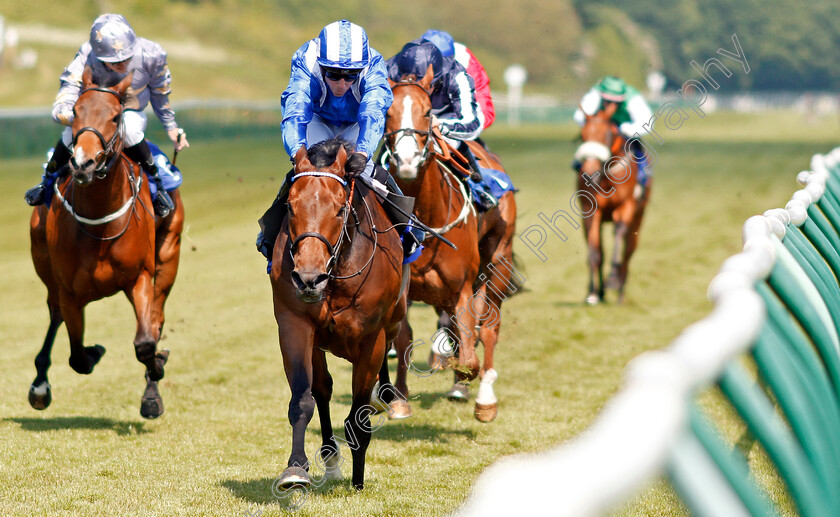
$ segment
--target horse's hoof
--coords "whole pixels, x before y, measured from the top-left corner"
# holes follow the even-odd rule
[[[476,403],[474,413],[476,419],[481,422],[486,423],[490,422],[496,418],[497,414],[497,404],[495,403],[486,405],[482,404]]]
[[[51,403],[51,388],[49,383],[45,381],[38,386],[32,385],[31,384],[28,397],[30,405],[37,410],[45,410]]]
[[[340,468],[343,460],[339,454],[333,454],[324,460],[324,476],[328,481],[333,480],[337,480],[344,479]]]
[[[72,369],[78,373],[87,375],[91,373],[98,362],[105,353],[106,349],[102,346],[97,344],[93,346],[84,347],[84,355],[82,359],[77,356],[70,355],[69,362]]]
[[[297,466],[290,466],[285,469],[281,475],[275,482],[275,486],[279,489],[290,489],[296,487],[307,487],[311,485],[311,478],[306,470]]]
[[[412,411],[410,405],[407,401],[397,398],[390,403],[389,406],[390,409],[388,417],[390,419],[402,419],[407,418],[412,416]]]
[[[447,398],[452,401],[461,402],[466,402],[469,398],[469,393],[468,388],[465,384],[459,383],[455,383],[452,387],[447,395]]]
[[[427,362],[432,372],[445,370],[447,366],[447,359],[440,355],[430,352]]]
[[[161,396],[144,398],[141,401],[140,413],[143,418],[150,419],[156,419],[164,413],[164,407]]]
[[[600,297],[598,295],[594,294],[590,294],[586,297],[585,302],[586,304],[592,306],[598,305],[601,301]]]

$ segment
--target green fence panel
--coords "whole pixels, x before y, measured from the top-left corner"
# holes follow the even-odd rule
[[[737,361],[730,361],[725,367],[720,382],[720,388],[744,420],[752,434],[764,448],[776,467],[779,474],[786,483],[791,496],[798,508],[801,515],[808,517],[825,516],[837,516],[836,512],[825,503],[832,499],[825,491],[825,487],[801,446],[775,412],[773,405],[758,385]]]
[[[835,284],[840,275],[840,254],[836,251],[840,249],[840,236],[832,227],[821,210],[814,205],[808,207],[808,218],[802,226],[801,229],[804,234],[819,252],[829,265],[835,277]],[[840,287],[839,283],[836,287]]]

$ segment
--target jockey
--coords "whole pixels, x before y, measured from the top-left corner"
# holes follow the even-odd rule
[[[495,109],[491,94],[489,77],[485,69],[473,53],[463,44],[455,41],[448,32],[431,29],[422,34],[421,39],[429,41],[435,44],[441,52],[444,58],[453,58],[466,69],[467,73],[474,81],[476,98],[481,109],[481,116],[483,117],[482,130],[489,128],[495,120]]]
[[[446,142],[466,155],[472,157],[464,141],[475,140],[480,134],[482,127],[481,110],[477,103],[473,81],[462,65],[453,59],[444,59],[436,45],[425,40],[418,42],[409,42],[394,56],[387,61],[388,77],[393,81],[398,82],[405,76],[412,75],[416,78],[423,78],[431,65],[434,74],[431,86],[430,98],[432,106],[432,125],[437,127]],[[479,188],[474,190],[480,208],[488,210],[499,203],[491,193],[483,178]]]
[[[384,132],[386,113],[393,100],[393,94],[387,80],[385,64],[381,54],[369,46],[367,35],[363,28],[346,20],[339,20],[323,28],[317,37],[304,43],[294,54],[291,61],[291,76],[287,87],[280,98],[283,112],[282,129],[284,147],[291,160],[302,145],[307,147],[330,138],[339,138],[355,143],[355,151],[369,158],[363,174],[382,195],[395,200],[394,194],[405,199],[391,176],[380,167],[375,167],[372,157]],[[286,200],[290,183],[288,175],[274,202],[259,221],[261,229],[257,239],[257,249],[270,260],[274,244],[286,212]],[[409,257],[418,249],[419,239],[404,238],[405,257]],[[382,205],[393,219],[398,218],[386,203]],[[422,232],[414,230],[413,237],[422,236]],[[408,220],[394,221],[404,225]]]
[[[89,41],[82,45],[75,58],[64,71],[60,78],[61,84],[51,114],[55,121],[66,126],[46,167],[42,182],[26,192],[25,199],[29,205],[35,206],[45,203],[47,194],[46,185],[62,173],[71,156],[73,109],[82,89],[82,76],[86,66],[91,69],[93,82],[99,85],[113,85],[133,72],[132,82],[125,95],[123,116],[124,134],[124,153],[131,159],[140,163],[141,167],[155,183],[157,192],[153,203],[156,216],[166,217],[175,205],[166,191],[144,135],[148,119],[143,110],[150,103],[177,151],[189,146],[184,133],[175,122],[174,112],[168,102],[171,78],[166,59],[166,52],[156,43],[137,36],[125,18],[117,14],[102,14],[92,23]]]
[[[610,103],[618,104],[612,120],[618,127],[621,134],[628,139],[632,139],[632,148],[638,168],[637,182],[642,187],[644,196],[649,179],[652,175],[652,167],[648,160],[643,146],[638,142],[638,138],[649,133],[648,129],[643,125],[650,121],[653,116],[651,109],[638,90],[626,84],[622,79],[607,75],[585,94],[573,116],[574,120],[581,126],[585,123],[586,115],[593,115]],[[573,163],[575,170],[580,168],[580,163]]]

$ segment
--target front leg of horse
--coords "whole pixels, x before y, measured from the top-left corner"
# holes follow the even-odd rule
[[[602,266],[603,254],[600,233],[600,220],[598,212],[589,217],[584,219],[584,229],[587,240],[587,252],[589,271],[589,291],[584,303],[590,305],[596,305],[603,301],[605,292],[603,279]]]
[[[316,402],[312,392],[313,386],[313,347],[314,329],[310,324],[295,319],[291,321],[278,317],[278,326],[280,334],[280,344],[286,377],[290,387],[291,397],[288,408],[288,417],[292,430],[292,449],[287,465],[277,482],[278,487],[282,489],[291,489],[295,487],[308,487],[313,482],[309,474],[309,462],[305,452],[305,435],[306,429],[314,414]]]
[[[85,347],[83,343],[84,333],[84,321],[83,304],[66,293],[62,291],[60,305],[70,343],[70,352],[69,363],[75,372],[82,374],[90,374],[105,352],[105,347],[97,345]]]
[[[63,321],[59,307],[50,307],[50,322],[47,333],[42,348],[35,359],[36,373],[36,378],[31,384],[28,397],[30,405],[35,409],[40,410],[46,409],[51,404],[51,388],[48,379],[47,373],[51,363],[51,352],[57,331]]]
[[[394,385],[395,393],[391,393],[389,387],[383,387],[380,380],[380,392],[387,393],[386,397],[391,400],[384,400],[388,405],[388,414],[390,419],[402,419],[412,416],[412,410],[407,400],[409,393],[407,385],[407,374],[411,360],[411,355],[413,336],[413,331],[406,316],[401,323],[398,335],[393,344],[397,355],[396,380]]]
[[[369,404],[373,386],[377,378],[381,363],[385,356],[385,333],[383,329],[375,338],[375,342],[367,345],[373,349],[360,351],[359,358],[353,365],[353,400],[350,412],[345,422],[345,430],[353,461],[352,476],[352,484],[356,490],[362,490],[364,486],[365,458],[373,430],[370,421],[370,415],[375,413],[375,409]]]
[[[144,270],[138,278],[132,290],[127,294],[134,308],[137,322],[137,327],[134,342],[135,353],[137,360],[146,366],[148,376],[151,381],[158,381],[164,377],[164,367],[169,353],[157,353],[157,346],[156,333],[152,321],[152,306],[154,289],[151,275]]]
[[[481,297],[480,291],[473,293],[471,285],[467,284],[461,292],[459,302],[451,319],[453,333],[457,341],[457,363],[453,366],[455,381],[447,396],[450,400],[464,402],[469,399],[469,382],[477,377],[480,365],[475,349],[478,336],[478,316],[481,312],[482,300],[476,299]]]
[[[341,479],[342,475],[340,467],[343,462],[338,445],[334,440],[329,405],[333,390],[333,380],[328,370],[325,354],[320,348],[314,347],[313,352],[313,375],[312,394],[318,410],[322,436],[322,444],[316,462],[320,458],[320,464],[316,464],[323,473],[326,480],[334,480]]]
[[[615,222],[615,238],[613,250],[613,255],[611,263],[611,270],[607,285],[610,289],[614,289],[618,291],[620,300],[623,289],[624,283],[626,276],[626,264],[625,257],[627,245],[628,230],[628,225],[623,222]]]

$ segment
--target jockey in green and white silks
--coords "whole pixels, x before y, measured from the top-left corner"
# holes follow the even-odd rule
[[[123,128],[124,151],[131,159],[140,163],[143,169],[156,184],[157,190],[154,202],[156,214],[164,218],[175,207],[162,183],[144,135],[147,119],[144,110],[149,102],[177,150],[189,146],[183,131],[178,128],[169,100],[171,76],[167,64],[167,54],[157,43],[137,36],[124,17],[117,14],[105,14],[96,18],[91,28],[89,41],[83,44],[72,61],[65,69],[60,78],[61,85],[52,110],[52,118],[65,127],[46,168],[44,181],[26,193],[26,201],[34,206],[44,203],[48,194],[45,185],[55,178],[47,178],[59,172],[71,159],[73,108],[82,90],[82,77],[86,67],[91,70],[93,83],[106,87],[117,83],[129,74],[133,74],[131,84],[124,97]]]
[[[573,116],[576,123],[581,127],[585,123],[586,115],[593,115],[602,109],[605,103],[617,103],[617,108],[612,118],[613,122],[617,124],[620,133],[627,138],[640,137],[647,135],[649,131],[645,126],[653,117],[652,110],[637,89],[625,83],[622,79],[611,76],[607,76],[600,81],[585,94]],[[638,174],[637,181],[643,188],[647,185],[648,179],[652,174],[652,165],[648,159],[642,146],[634,143],[632,147],[638,167]],[[575,169],[579,169],[579,164],[574,164]]]

